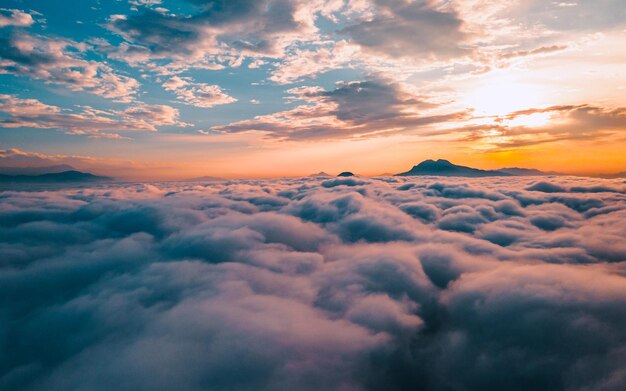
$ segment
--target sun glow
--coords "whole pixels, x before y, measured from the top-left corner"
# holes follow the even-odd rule
[[[538,127],[546,125],[550,122],[551,118],[551,114],[546,112],[547,113],[535,113],[527,115],[520,115],[513,118],[505,120],[506,125],[512,127],[522,126],[525,127]]]
[[[542,105],[542,99],[538,88],[531,85],[520,82],[511,77],[501,75],[495,77],[489,78],[475,88],[469,91],[461,101],[466,107],[474,109],[476,115],[493,116],[500,116],[508,114],[512,112],[525,109],[538,107]]]

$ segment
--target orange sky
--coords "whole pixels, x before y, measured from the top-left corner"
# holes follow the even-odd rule
[[[0,109],[0,165],[69,162],[82,169],[124,178],[177,179],[207,175],[226,177],[263,177],[307,175],[321,171],[332,173],[348,170],[367,175],[402,172],[425,159],[445,158],[459,164],[488,169],[515,166],[578,174],[594,174],[626,171],[626,8],[621,1],[571,2],[466,0],[314,1],[306,4],[294,0],[293,13],[280,20],[259,5],[239,15],[236,8],[221,16],[219,26],[198,8],[184,8],[182,3],[165,2],[158,10],[151,2],[133,6],[123,2],[107,4],[89,14],[75,14],[72,21],[53,5],[10,3],[0,16],[0,33],[8,44],[0,53]],[[91,18],[100,24],[77,31],[73,26]],[[240,42],[265,42],[263,47],[243,49]],[[162,25],[160,14],[179,21],[174,25]],[[13,157],[8,150],[22,151]]]

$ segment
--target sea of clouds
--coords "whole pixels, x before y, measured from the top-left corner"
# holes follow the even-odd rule
[[[41,191],[5,191],[0,193],[0,390],[542,390],[617,391],[626,389],[626,185],[623,180],[596,180],[570,177],[466,178],[368,178],[350,177],[183,183],[125,184]]]

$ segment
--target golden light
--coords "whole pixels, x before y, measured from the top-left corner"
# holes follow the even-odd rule
[[[515,111],[539,107],[543,104],[540,93],[537,88],[529,84],[521,83],[511,76],[505,75],[497,75],[490,78],[485,79],[475,88],[470,90],[460,101],[464,106],[474,109],[476,115],[489,116],[500,116],[508,114]]]
[[[547,112],[543,113],[535,113],[527,115],[520,115],[516,117],[509,120],[505,120],[504,122],[507,126],[514,127],[520,126],[527,127],[538,127],[543,126],[549,123],[551,119],[551,114]]]

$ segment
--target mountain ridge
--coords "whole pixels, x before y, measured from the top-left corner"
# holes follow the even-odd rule
[[[59,173],[67,171],[78,171],[73,167],[66,164],[57,164],[59,165],[39,166],[4,166],[0,167],[0,175],[26,175],[30,176],[48,174]]]
[[[71,170],[55,173],[49,173],[37,175],[12,175],[0,174],[0,182],[19,183],[52,183],[75,182],[88,182],[107,181],[112,179],[109,177],[99,176],[89,173]]]
[[[443,159],[434,160],[429,159],[423,161],[417,165],[413,166],[410,170],[402,173],[396,174],[396,176],[451,176],[474,177],[497,176],[513,176],[510,174],[494,170],[483,170],[454,164],[447,160]]]
[[[471,177],[486,177],[495,176],[499,177],[520,176],[531,176],[554,175],[559,175],[558,173],[546,172],[537,169],[521,168],[517,167],[505,168],[494,170],[485,170],[454,164],[447,160],[443,159],[434,160],[428,159],[414,166],[408,171],[397,174],[394,176],[448,176]]]

